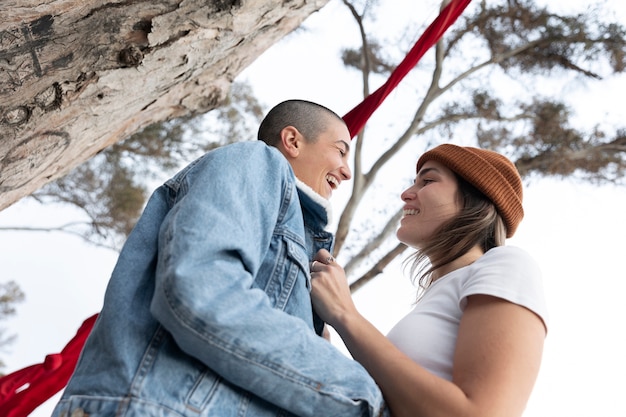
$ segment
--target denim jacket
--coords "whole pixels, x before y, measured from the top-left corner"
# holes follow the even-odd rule
[[[363,367],[345,356],[315,332],[311,301],[309,261],[320,247],[331,249],[334,237],[324,229],[329,218],[313,191],[299,186],[289,164],[278,150],[259,141],[233,144],[211,151],[181,171],[153,193],[142,215],[123,248],[106,291],[103,309],[86,343],[74,373],[53,415],[57,417],[84,416],[157,416],[161,417],[230,416],[370,416],[387,415],[380,391]]]

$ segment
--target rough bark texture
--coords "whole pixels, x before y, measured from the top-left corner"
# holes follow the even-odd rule
[[[300,25],[305,18],[325,5],[328,0],[91,0],[3,0],[0,4],[0,162],[0,211],[44,184],[61,176],[102,149],[154,122],[193,113],[205,112],[219,105],[227,93],[233,79],[269,46]]]

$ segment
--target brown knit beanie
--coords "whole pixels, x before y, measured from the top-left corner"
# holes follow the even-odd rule
[[[417,165],[417,173],[426,161],[430,160],[440,162],[479,190],[493,202],[507,227],[507,238],[512,237],[524,215],[522,204],[523,195],[521,178],[514,164],[501,154],[488,150],[470,147],[462,147],[450,144],[442,144],[428,151],[419,158]]]

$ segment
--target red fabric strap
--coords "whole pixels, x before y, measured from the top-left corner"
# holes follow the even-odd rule
[[[59,354],[48,355],[42,364],[33,365],[0,378],[0,416],[7,417],[24,417],[65,387],[74,369],[83,346],[97,318],[97,313],[84,321],[76,335]],[[415,44],[406,57],[391,74],[387,82],[349,112],[343,118],[347,125],[352,137],[356,136],[362,129],[369,118],[389,94],[418,62],[428,49],[434,45],[448,28],[464,10],[471,0],[452,0],[441,12]]]
[[[30,366],[12,373],[0,378],[0,416],[7,417],[25,417],[51,397],[64,388],[75,368],[80,353],[97,317],[97,314],[86,319],[78,330],[76,334],[59,354],[47,355],[43,363]]]
[[[401,63],[396,68],[385,83],[345,115],[343,117],[353,138],[361,131],[370,117],[390,93],[418,62],[428,49],[437,43],[446,30],[454,23],[470,2],[472,0],[452,0],[441,12],[435,20],[430,25],[418,40]]]

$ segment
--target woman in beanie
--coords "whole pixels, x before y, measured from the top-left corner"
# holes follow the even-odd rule
[[[420,296],[413,310],[384,336],[355,309],[343,270],[326,251],[320,251],[311,267],[313,301],[318,314],[339,333],[351,353],[369,372],[379,385],[394,416],[429,417],[447,416],[506,417],[521,416],[538,374],[547,328],[547,316],[540,272],[534,260],[520,248],[504,246],[506,238],[513,236],[523,216],[521,179],[514,165],[504,156],[488,150],[444,144],[424,153],[418,161],[415,183],[401,194],[405,211],[396,234],[399,240],[416,249],[412,271],[419,281]]]

